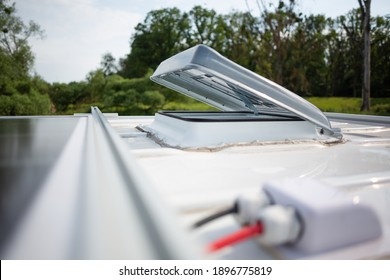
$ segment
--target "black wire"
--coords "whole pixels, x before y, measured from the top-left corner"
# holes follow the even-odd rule
[[[237,213],[237,204],[234,204],[233,206],[229,208],[213,214],[202,219],[193,224],[192,228],[197,228],[202,226],[205,224],[222,217],[227,215]]]

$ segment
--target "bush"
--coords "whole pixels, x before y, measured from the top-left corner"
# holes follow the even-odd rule
[[[390,103],[380,104],[372,105],[371,108],[372,113],[376,115],[389,116],[390,116]]]
[[[13,101],[12,101],[10,96],[2,95],[0,95],[0,115],[4,116],[8,116],[11,115],[12,110],[13,106]]]
[[[16,93],[10,96],[0,95],[0,115],[8,115],[6,116],[15,115],[45,115],[50,114],[51,103],[50,98],[46,95],[42,95],[34,91],[29,94],[22,94]]]
[[[352,114],[372,114],[377,115],[390,116],[390,98],[371,98],[371,110],[368,112],[360,112],[361,102],[361,98],[352,98],[332,97],[328,98],[318,97],[311,97],[306,99],[312,103],[316,106],[321,110],[325,112],[349,113]]]

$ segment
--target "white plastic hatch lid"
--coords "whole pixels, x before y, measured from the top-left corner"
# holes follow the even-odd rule
[[[198,45],[175,55],[162,62],[151,77],[151,80],[223,111],[249,111],[256,115],[267,115],[292,116],[301,118],[310,122],[321,128],[323,133],[331,137],[341,138],[342,136],[338,131],[332,128],[328,119],[317,107],[290,91],[275,83],[255,73],[250,71],[226,58],[221,55],[210,47],[203,45]]]

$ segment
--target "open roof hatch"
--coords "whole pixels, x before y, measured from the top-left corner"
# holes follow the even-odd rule
[[[187,121],[198,122],[221,122],[256,121],[265,122],[271,120],[274,127],[275,122],[282,122],[294,120],[306,121],[316,128],[318,137],[308,136],[303,134],[302,137],[285,135],[282,131],[288,132],[286,124],[280,126],[281,131],[275,139],[267,137],[258,139],[248,139],[248,141],[261,140],[276,140],[298,138],[302,139],[323,137],[340,139],[343,137],[338,130],[332,128],[328,119],[318,108],[297,95],[277,84],[255,73],[248,70],[224,57],[214,50],[204,45],[198,45],[180,53],[162,62],[151,77],[153,81],[221,110],[221,113],[169,112],[160,112],[156,114],[156,123],[164,116]],[[158,129],[158,124],[152,124],[150,129],[144,129],[155,134]],[[217,143],[227,143],[224,138]],[[179,124],[179,130],[183,130],[183,124]],[[179,141],[174,141],[176,145],[181,146]],[[173,137],[163,137],[156,135],[160,139]],[[168,133],[174,133],[171,128]],[[164,126],[168,125],[164,119]],[[192,146],[199,146],[193,142]],[[249,130],[257,128],[252,126]],[[231,134],[237,133],[230,130]],[[161,130],[159,134],[165,134]]]

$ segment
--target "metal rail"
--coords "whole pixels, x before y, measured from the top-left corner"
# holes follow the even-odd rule
[[[164,205],[164,202],[157,196],[157,192],[152,189],[152,185],[137,166],[135,160],[129,152],[122,139],[117,135],[100,110],[96,107],[92,107],[91,110],[94,120],[103,133],[104,140],[107,144],[116,165],[114,168],[118,170],[123,183],[121,187],[125,189],[138,218],[138,222],[135,226],[145,234],[139,234],[138,239],[143,238],[149,246],[150,253],[152,258],[161,259],[182,259],[195,258],[194,252],[184,235],[180,233],[181,229],[176,227],[178,223],[172,218],[173,213],[169,213],[168,207]],[[126,221],[132,224],[133,221]],[[136,253],[134,257],[138,257]]]
[[[52,164],[53,168],[47,169],[44,180],[40,183],[39,190],[20,216],[0,253],[2,259],[195,259],[199,256],[195,250],[196,246],[188,240],[184,230],[180,228],[175,215],[159,196],[157,192],[138,166],[125,143],[114,130],[97,107],[91,107],[91,114],[66,118],[74,120],[76,124],[62,148],[60,154]],[[35,159],[31,159],[32,164],[39,164],[39,153]],[[61,130],[62,120],[58,119],[57,126]],[[47,144],[56,139],[46,139]]]
[[[328,118],[328,119],[332,121],[349,122],[361,124],[377,125],[390,126],[390,117],[384,116],[364,115],[358,114],[354,114],[332,113],[324,113]]]

